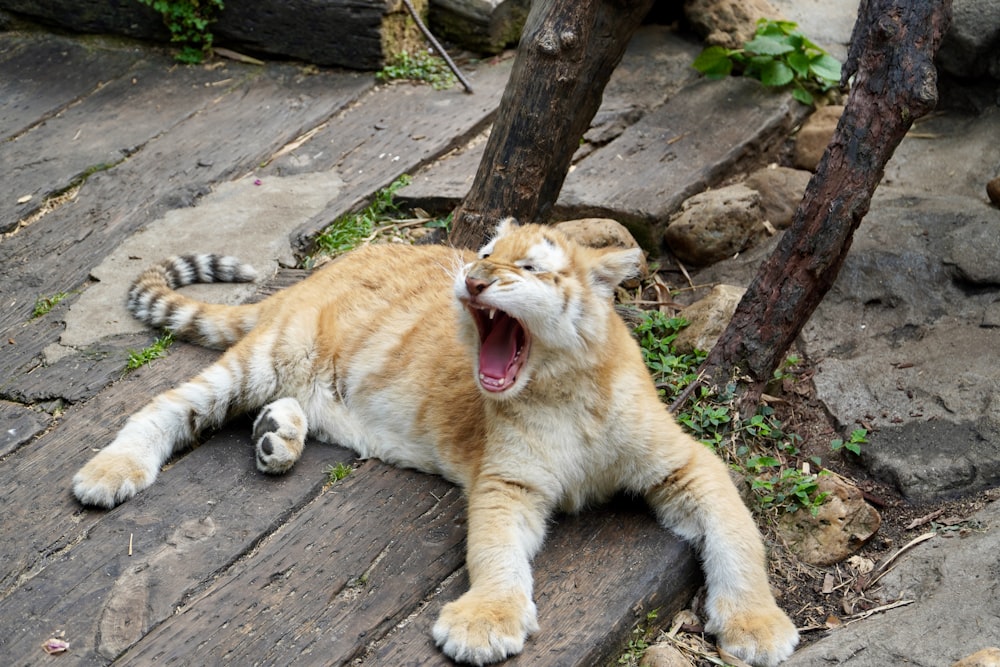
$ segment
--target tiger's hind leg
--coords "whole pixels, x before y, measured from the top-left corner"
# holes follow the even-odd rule
[[[257,467],[260,471],[271,474],[284,473],[298,461],[302,454],[308,429],[308,422],[304,411],[296,399],[289,397],[276,400],[264,407],[254,422],[252,437],[255,445]]]

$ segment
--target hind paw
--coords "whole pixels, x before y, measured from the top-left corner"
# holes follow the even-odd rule
[[[301,457],[307,432],[307,424],[306,415],[297,401],[293,398],[282,398],[266,406],[258,416],[254,423],[252,438],[255,444],[257,468],[263,472],[271,474],[285,473]]]

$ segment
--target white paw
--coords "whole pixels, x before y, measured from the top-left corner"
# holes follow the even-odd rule
[[[773,667],[786,659],[792,654],[799,639],[795,626],[785,613],[774,604],[761,604],[752,611],[744,611],[731,614],[723,622],[709,622],[705,630],[715,635],[719,646],[731,654],[756,667]]]
[[[500,661],[523,650],[527,636],[538,629],[535,604],[522,595],[516,594],[505,597],[480,595],[470,592],[444,606],[432,631],[435,641],[442,651],[456,661],[480,666]]]
[[[304,446],[307,429],[306,415],[296,400],[292,398],[282,398],[266,406],[255,420],[252,437],[255,444],[257,468],[263,472],[271,474],[283,473],[290,469],[301,456]]]
[[[152,484],[158,473],[158,466],[149,464],[133,454],[121,451],[119,448],[110,446],[97,454],[73,476],[73,493],[84,504],[111,508],[135,495]]]

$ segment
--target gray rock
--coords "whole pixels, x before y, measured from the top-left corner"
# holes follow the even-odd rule
[[[1000,503],[994,502],[972,517],[970,532],[965,538],[936,536],[903,555],[881,581],[882,603],[913,599],[917,603],[896,608],[832,631],[823,639],[793,654],[783,667],[880,667],[903,664],[928,667],[951,664],[979,647],[1000,645],[1000,573],[997,555],[1000,551]]]
[[[898,426],[884,427],[862,449],[862,463],[875,475],[894,483],[906,497],[920,501],[952,494],[964,494],[997,486],[1000,482],[1000,450],[997,446],[998,427],[1000,423],[991,423],[986,420],[976,423],[934,420],[923,423],[912,422]]]
[[[953,0],[951,26],[942,43],[936,56],[936,62],[943,71],[963,79],[972,79],[984,76],[1000,79],[1000,4],[992,0]]]
[[[989,219],[974,221],[950,232],[948,238],[946,262],[955,266],[962,279],[979,286],[1000,286],[1000,217]]]
[[[669,247],[681,261],[697,266],[704,266],[735,255],[747,247],[755,236],[763,231],[764,216],[759,193],[741,184],[737,184],[703,192],[684,201],[679,212],[671,220],[664,234],[664,238]]]
[[[765,217],[776,229],[785,229],[791,224],[796,208],[801,200],[812,175],[809,171],[772,165],[755,171],[747,179],[744,184],[760,193]]]

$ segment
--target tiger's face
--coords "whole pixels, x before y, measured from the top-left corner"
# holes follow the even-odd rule
[[[511,398],[520,393],[540,367],[566,363],[576,356],[586,355],[589,341],[596,338],[614,287],[619,281],[637,269],[639,250],[599,251],[582,247],[552,228],[539,225],[518,226],[509,218],[500,224],[495,235],[478,253],[478,258],[461,269],[454,284],[454,293],[461,310],[460,336],[474,351],[476,380],[484,393],[495,398]]]

